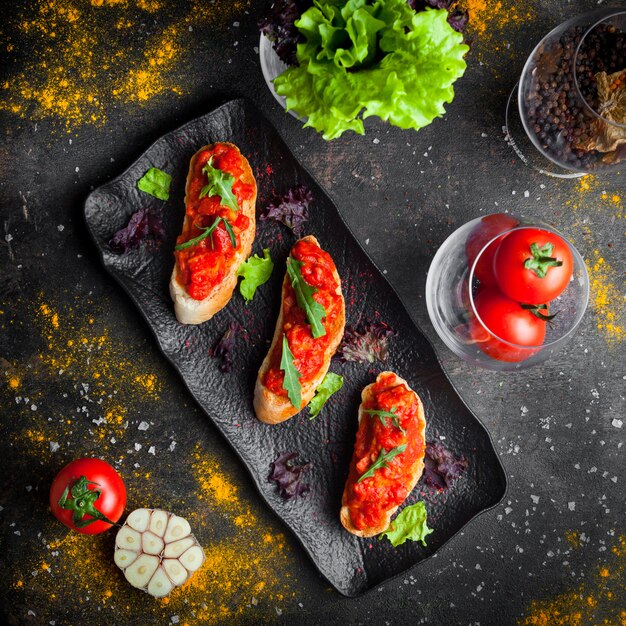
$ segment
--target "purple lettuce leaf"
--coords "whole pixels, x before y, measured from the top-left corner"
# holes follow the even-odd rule
[[[450,487],[452,483],[464,473],[468,466],[468,461],[462,456],[458,458],[440,442],[436,441],[426,442],[425,463],[423,476],[423,480],[426,485],[441,491],[446,488]]]
[[[457,9],[452,11],[451,11],[447,19],[448,22],[453,29],[458,32],[463,33],[467,26],[469,19],[469,15],[467,11]]]
[[[450,11],[450,8],[453,3],[453,0],[407,0],[408,5],[417,12],[424,10],[427,8],[444,9],[449,11],[449,15],[447,20],[451,27],[458,32],[464,32],[468,22],[469,17],[467,11],[456,8]]]
[[[161,218],[148,209],[140,209],[133,213],[127,225],[116,232],[109,241],[110,248],[116,253],[121,254],[139,247],[143,241],[150,237],[161,241],[165,236],[165,231],[162,224]]]
[[[306,186],[303,185],[293,188],[279,198],[276,204],[269,204],[261,214],[259,219],[263,220],[272,219],[283,223],[291,229],[296,237],[301,237],[303,232],[303,227],[309,216],[308,211],[309,206],[313,200],[311,191]]]
[[[303,42],[304,38],[298,30],[294,23],[301,15],[307,9],[312,5],[312,0],[274,0],[268,7],[265,13],[258,22],[261,32],[272,42],[272,46],[281,60],[288,65],[297,65],[296,52],[298,43]]]
[[[416,11],[421,11],[428,7],[439,9],[449,9],[453,1],[454,0],[406,0],[410,7]]]
[[[287,452],[280,455],[276,460],[271,463],[271,472],[268,479],[277,483],[278,489],[280,495],[286,500],[303,496],[310,490],[310,486],[306,483],[302,482],[302,474],[312,466],[311,462],[301,463],[296,462],[297,453],[293,452]]]
[[[218,368],[224,373],[229,373],[233,364],[233,356],[236,339],[241,332],[245,332],[241,325],[234,321],[231,322],[221,338],[216,345],[210,352],[211,357],[220,358],[221,362]]]
[[[357,326],[351,325],[346,326],[344,336],[338,351],[341,361],[353,361],[365,363],[373,363],[377,360],[384,363],[388,357],[388,346],[389,338],[397,334],[388,324],[380,321],[362,323]]]

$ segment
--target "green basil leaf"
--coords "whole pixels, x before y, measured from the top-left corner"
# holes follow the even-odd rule
[[[433,529],[429,528],[427,524],[427,512],[423,501],[418,501],[416,504],[405,507],[391,524],[388,530],[380,534],[379,538],[387,537],[395,548],[408,540],[421,542],[423,546],[427,546],[425,539],[428,534],[433,533]]]
[[[310,412],[309,419],[313,419],[318,415],[325,404],[332,395],[342,388],[344,380],[343,377],[332,372],[328,372],[320,384],[317,388],[314,396],[309,403]]]
[[[236,197],[232,190],[235,178],[226,172],[212,166],[212,157],[202,170],[207,176],[208,184],[202,188],[199,197],[202,198],[207,196],[210,197],[217,195],[221,197],[220,204],[230,208],[237,213],[239,209]]]
[[[298,306],[305,311],[308,320],[311,327],[312,335],[315,339],[327,334],[322,321],[326,314],[326,310],[322,305],[313,299],[313,294],[317,292],[317,289],[307,283],[304,279],[301,272],[302,263],[294,259],[290,256],[287,260],[287,271],[291,281],[292,286],[296,295]]]
[[[407,444],[402,444],[386,452],[382,447],[378,457],[370,467],[357,481],[358,484],[365,479],[373,476],[375,471],[382,468],[387,467],[387,464],[406,449]]]
[[[169,191],[172,178],[169,174],[157,168],[150,168],[137,182],[138,189],[155,197],[161,200],[169,200]]]
[[[269,249],[263,249],[263,259],[255,254],[242,263],[237,271],[237,276],[243,276],[243,280],[239,283],[239,289],[241,294],[247,302],[251,301],[257,288],[268,281],[272,273],[274,265],[270,255]]]
[[[301,376],[300,372],[296,368],[294,364],[294,357],[289,347],[286,335],[283,334],[282,353],[280,367],[284,374],[283,389],[286,390],[290,401],[293,406],[299,410],[302,402],[301,397],[301,384],[299,380]]]

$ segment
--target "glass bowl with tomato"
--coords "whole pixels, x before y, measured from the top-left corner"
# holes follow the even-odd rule
[[[518,370],[533,366],[548,359],[570,339],[583,316],[587,306],[589,294],[589,279],[584,261],[576,249],[556,229],[543,223],[499,212],[475,219],[456,230],[439,248],[430,266],[426,284],[426,299],[429,316],[439,336],[456,355],[473,364],[497,371]]]

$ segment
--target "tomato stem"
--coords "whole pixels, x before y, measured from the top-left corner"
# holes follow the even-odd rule
[[[521,307],[525,310],[527,310],[532,313],[535,317],[548,323],[552,321],[556,316],[559,313],[557,312],[552,315],[545,315],[540,311],[549,309],[547,304],[533,305],[535,304],[521,304]]]
[[[100,497],[102,492],[98,489],[90,489],[89,484],[99,486],[96,482],[88,481],[85,476],[82,476],[72,484],[71,481],[66,487],[58,502],[59,506],[64,509],[73,511],[72,522],[78,528],[83,528],[96,521],[102,521],[114,525],[116,524],[95,508],[94,504]],[[85,515],[89,515],[92,519],[85,519]],[[72,496],[68,499],[68,495]]]
[[[563,261],[551,256],[554,249],[553,243],[547,243],[541,247],[536,243],[532,243],[530,247],[532,257],[527,258],[524,263],[525,268],[535,273],[537,277],[542,278],[546,276],[549,267],[559,267],[563,265]]]

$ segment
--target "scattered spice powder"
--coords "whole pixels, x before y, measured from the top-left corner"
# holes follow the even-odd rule
[[[626,584],[626,535],[618,536],[616,544],[611,549],[610,563],[603,564],[577,587],[567,592],[551,598],[532,600],[526,615],[518,622],[518,626],[581,626],[585,625],[608,626],[626,626],[625,594]]]
[[[98,623],[112,623],[116,618],[157,623],[176,615],[182,625],[236,623],[239,617],[250,613],[262,623],[296,595],[291,553],[285,537],[255,511],[256,503],[241,496],[237,485],[220,466],[217,458],[192,439],[175,443],[170,432],[137,416],[143,412],[157,423],[161,385],[157,374],[146,370],[141,361],[129,362],[123,342],[116,340],[100,322],[101,311],[91,303],[89,317],[78,314],[69,306],[58,306],[42,295],[32,310],[32,323],[45,349],[14,364],[2,359],[8,390],[14,394],[11,425],[24,424],[10,436],[17,457],[28,469],[21,478],[32,501],[30,508],[41,533],[12,533],[4,550],[23,555],[13,561],[7,576],[15,593],[15,615],[26,620],[26,608],[36,605],[38,622],[65,619],[67,598],[72,598],[74,618],[87,624],[98,610]],[[45,497],[52,477],[70,459],[88,455],[99,455],[112,462],[124,478],[128,491],[127,512],[139,507],[159,507],[186,516],[205,550],[207,561],[190,581],[167,597],[159,601],[131,587],[113,562],[113,531],[90,537],[70,532],[46,511]],[[57,398],[69,395],[77,400],[76,414],[66,414],[68,402]],[[157,444],[159,462],[142,468],[148,454],[155,455],[153,442]],[[92,437],[77,423],[88,420]],[[177,472],[175,496],[171,478]],[[22,520],[14,520],[18,530]]]
[[[468,32],[477,34],[479,41],[484,39],[491,40],[493,30],[501,30],[511,24],[522,26],[534,18],[534,11],[530,8],[524,8],[526,3],[517,3],[505,0],[459,0],[457,6],[462,9],[467,10],[469,14]]]
[[[46,119],[57,120],[69,133],[84,124],[103,125],[110,110],[118,103],[144,104],[157,97],[166,94],[182,95],[190,77],[185,64],[193,56],[193,48],[189,44],[189,29],[216,27],[233,16],[242,15],[251,0],[219,0],[212,2],[197,0],[179,5],[178,17],[172,17],[172,7],[161,1],[141,0],[92,0],[88,3],[71,0],[36,0],[26,4],[18,14],[18,21],[5,24],[1,33],[7,42],[6,51],[15,70],[0,86],[0,110],[11,111],[20,118],[36,121]],[[145,25],[147,15],[165,26],[156,34],[150,34]]]
[[[592,259],[586,261],[590,281],[591,297],[597,320],[597,328],[602,332],[609,344],[621,344],[626,336],[626,280],[622,279],[622,289],[617,288],[611,279],[616,274],[598,250],[594,250]]]

